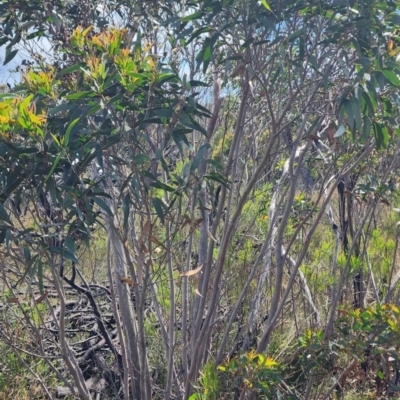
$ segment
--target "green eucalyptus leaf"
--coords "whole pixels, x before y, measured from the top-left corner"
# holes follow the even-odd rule
[[[82,62],[83,63],[78,63],[68,67],[64,69],[59,72],[58,71],[58,76],[62,76],[68,74],[69,74],[78,70],[81,70],[84,66],[85,68],[86,64]]]
[[[65,258],[68,259],[74,263],[78,264],[79,262],[75,255],[71,252],[65,248],[63,247],[62,247],[53,246],[48,248],[48,251],[60,255]]]
[[[397,74],[391,70],[386,69],[382,71],[386,79],[393,85],[397,87],[400,86],[400,80]]]
[[[134,157],[133,162],[135,164],[142,164],[151,160],[151,158],[146,154],[139,154]]]
[[[123,229],[127,229],[126,228],[128,225],[129,218],[130,204],[130,198],[129,193],[125,195],[125,196],[122,203],[123,217],[124,217],[123,222]]]
[[[345,127],[342,123],[338,128],[334,136],[334,137],[338,137],[342,136],[345,132]]]
[[[11,225],[12,225],[12,222],[9,216],[2,203],[0,203],[0,221],[2,221],[6,222]]]
[[[110,216],[111,216],[112,218],[113,214],[110,208],[105,202],[102,198],[93,196],[92,198],[95,203],[101,208]]]
[[[4,59],[3,64],[4,65],[8,64],[18,53],[18,50],[15,50],[11,51],[8,49],[6,49],[6,55]]]
[[[198,19],[203,15],[203,12],[199,11],[196,12],[192,14],[181,18],[182,23],[183,22],[186,22]]]
[[[165,209],[165,205],[161,199],[157,198],[153,198],[152,201],[153,206],[160,220],[163,225],[165,221],[165,216],[166,214]]]
[[[43,264],[41,259],[39,257],[37,265],[38,283],[40,294],[43,294],[44,289],[43,278]]]
[[[71,132],[72,130],[78,122],[79,122],[80,118],[77,118],[71,122],[68,127],[65,134],[64,139],[64,146],[68,146]]]
[[[293,41],[303,34],[306,30],[306,28],[304,27],[294,32],[288,36],[288,40],[289,42]]]
[[[68,236],[65,240],[65,245],[69,251],[73,254],[75,254],[75,246],[74,239],[70,236]]]

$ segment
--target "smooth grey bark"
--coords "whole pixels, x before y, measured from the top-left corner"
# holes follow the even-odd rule
[[[300,284],[300,286],[313,312],[312,314],[316,323],[318,327],[321,323],[320,314],[313,300],[313,298],[305,277],[302,271],[299,268],[298,272]],[[282,253],[285,258],[286,258],[287,262],[289,265],[289,270],[291,273],[294,267],[295,269],[296,264],[295,260],[289,255],[288,255],[283,247],[282,248]]]
[[[117,330],[118,334],[119,342],[121,349],[121,354],[124,371],[123,372],[123,380],[122,384],[124,396],[124,400],[129,400],[130,396],[129,381],[129,370],[130,372],[129,360],[125,338],[123,333],[121,319],[119,314],[118,309],[116,298],[116,294],[114,288],[114,280],[113,273],[111,265],[111,243],[109,238],[107,244],[107,272],[108,278],[110,285],[111,301],[114,317],[116,321]]]
[[[211,268],[211,262],[208,258],[210,233],[209,221],[205,212],[205,218],[200,228],[199,249],[199,265],[203,265],[199,281],[199,291],[201,296],[205,296],[205,289],[208,285],[208,280]],[[207,127],[207,137],[204,143],[209,143],[215,131],[223,99],[221,97],[221,79],[214,73],[215,79],[213,89],[213,114]],[[196,296],[194,302],[192,313],[192,327],[190,349],[192,355],[196,338],[200,329],[204,310],[204,297]],[[208,148],[204,157],[199,167],[199,176],[201,180],[201,187],[199,193],[199,200],[204,208],[207,203],[207,189],[204,177],[207,172],[207,165],[206,161],[208,154]],[[215,220],[213,231],[215,235],[215,228],[218,222],[218,214]],[[223,198],[221,198],[219,207],[223,204]],[[191,363],[194,362],[193,357],[191,357]]]
[[[352,164],[341,173],[335,181],[335,185],[331,187],[316,216],[305,238],[304,245],[296,261],[296,264],[290,277],[285,290],[276,308],[272,310],[274,313],[270,313],[267,325],[262,335],[257,348],[257,352],[264,352],[269,342],[272,331],[277,321],[288,296],[295,281],[298,269],[307,253],[311,240],[331,198],[336,188],[337,183],[342,180],[358,166],[371,151],[371,146],[368,142],[363,152]],[[288,245],[288,252],[290,248]]]
[[[111,197],[111,199],[105,197],[105,201],[112,213],[110,216],[105,210],[102,211],[105,221],[105,225],[110,243],[113,262],[113,272],[121,318],[126,344],[129,361],[133,399],[149,399],[152,397],[146,397],[146,390],[141,383],[143,374],[143,369],[140,363],[140,358],[138,346],[138,328],[130,296],[130,292],[129,285],[120,280],[127,277],[127,259],[126,261],[124,246],[117,231],[116,211],[114,189],[111,179],[107,178],[105,181],[105,190]],[[97,169],[93,165],[92,170],[92,177],[97,180]],[[110,169],[108,158],[104,163],[106,171]]]

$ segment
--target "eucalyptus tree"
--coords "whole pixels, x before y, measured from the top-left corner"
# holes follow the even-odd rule
[[[105,2],[92,5],[84,2],[3,2],[1,6],[5,64],[17,54],[17,46],[43,35],[52,45],[51,60],[38,59],[24,71],[22,83],[1,96],[0,120],[1,236],[5,282],[12,293],[17,283],[29,289],[55,287],[59,296],[57,355],[62,356],[70,390],[84,398],[93,398],[93,389],[84,375],[85,366],[74,353],[66,331],[67,287],[86,297],[98,321],[99,334],[115,360],[124,398],[150,399],[161,384],[163,397],[189,397],[204,365],[216,367],[239,351],[264,353],[277,334],[276,327],[291,297],[290,324],[310,320],[311,327],[324,327],[327,341],[333,331],[336,307],[343,295],[354,256],[363,261],[362,245],[377,204],[392,188],[390,180],[398,164],[398,115],[397,10],[398,2],[358,1],[353,2],[228,0],[224,1]],[[326,213],[332,230],[331,292],[328,307],[309,287],[302,269]],[[95,297],[96,286],[81,268],[85,255],[83,248],[93,246],[98,237],[106,237],[105,273],[108,283],[102,287],[109,297],[118,339],[118,347]],[[363,273],[354,270],[354,306],[363,307]],[[316,387],[313,373],[301,389],[309,399]],[[161,348],[166,360],[160,368],[151,345]],[[247,397],[250,388],[240,381],[235,396]],[[388,155],[375,171],[376,152],[385,150]],[[340,243],[346,259],[343,270],[337,268]],[[56,372],[58,367],[45,348],[41,354]],[[360,193],[366,202],[357,214],[354,203]],[[308,301],[303,310],[293,293],[298,292]],[[156,320],[157,330],[150,329],[148,321]],[[159,381],[153,371],[163,370]],[[333,199],[338,190],[338,211]]]

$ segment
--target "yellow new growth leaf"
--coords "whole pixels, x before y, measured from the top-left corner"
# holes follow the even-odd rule
[[[272,12],[272,11],[267,1],[265,0],[261,0],[262,5],[269,11]]]
[[[150,57],[148,58],[149,64],[153,70],[155,67],[155,63],[152,57]]]
[[[150,51],[153,46],[153,43],[147,43],[144,47],[144,52],[146,53]]]
[[[264,364],[265,358],[262,354],[261,354],[256,355],[258,356],[258,363],[260,364]]]
[[[84,31],[82,26],[79,25],[76,29],[74,29],[71,36],[70,37],[71,44],[78,47],[80,49],[82,49],[84,45],[84,38],[85,38],[83,34]]]
[[[393,304],[392,303],[391,308],[394,312],[398,314],[399,312],[400,314],[400,311],[398,307]]]
[[[251,382],[247,379],[245,377],[244,382],[245,383],[247,387],[251,388],[253,386],[252,382]]]
[[[129,48],[125,48],[126,49],[122,49],[120,52],[121,57],[124,58],[128,57],[130,54],[130,50]]]
[[[394,56],[395,56],[400,53],[400,47],[398,47],[394,48],[395,49],[389,51],[389,55],[393,57]]]
[[[265,359],[264,365],[267,367],[272,368],[278,365],[278,363],[277,362],[272,359],[274,358],[269,357]]]
[[[46,120],[46,115],[43,113],[39,114],[35,114],[31,112],[30,114],[29,112],[29,116],[30,118],[32,123],[36,125],[42,125]]]
[[[59,146],[61,146],[61,144],[57,137],[51,133],[50,134],[54,142]]]
[[[89,27],[85,29],[82,33],[82,36],[85,37],[92,28],[92,26],[89,26]]]
[[[249,360],[253,360],[257,355],[257,352],[253,349],[249,351],[247,355]]]
[[[396,326],[397,325],[395,321],[391,319],[390,318],[387,322],[389,326],[392,330],[395,330]]]
[[[203,265],[202,265],[197,268],[193,270],[188,271],[180,273],[180,276],[183,277],[189,277],[197,274],[202,269]]]

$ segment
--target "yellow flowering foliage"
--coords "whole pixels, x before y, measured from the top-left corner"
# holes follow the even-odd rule
[[[121,84],[126,88],[128,88],[128,90],[132,90],[137,82],[140,80],[139,76],[137,75],[138,69],[138,65],[133,59],[130,50],[127,48],[121,50],[115,58],[115,63],[120,74],[121,78]]]
[[[232,142],[233,138],[234,137],[233,132],[229,132],[225,135],[224,135],[217,140],[215,144],[214,149],[211,155],[212,159],[218,159],[223,154],[228,152]]]
[[[73,47],[75,47],[80,50],[84,50],[85,40],[86,37],[89,32],[92,28],[92,25],[85,29],[84,30],[82,26],[79,26],[75,29],[74,29],[72,34],[70,38],[70,42]]]
[[[258,389],[267,392],[271,389],[271,385],[279,381],[279,377],[277,373],[278,363],[272,358],[256,352],[255,350],[250,350],[250,351],[241,355],[228,360],[225,364],[218,366],[218,370],[222,371],[222,372],[231,374],[235,377],[240,377],[246,388],[251,389]]]
[[[115,58],[115,63],[120,70],[126,70],[134,72],[136,72],[137,67],[132,58],[131,55],[130,49],[126,48],[123,48]]]
[[[100,50],[105,51],[111,56],[117,55],[121,48],[123,41],[127,34],[127,30],[125,29],[110,28],[108,31],[104,31],[97,35],[94,35],[91,39],[91,45],[98,48]]]
[[[88,68],[83,68],[85,75],[85,80],[93,82],[95,88],[98,94],[102,94],[106,88],[105,86],[106,82],[116,71],[119,75],[118,79],[124,88],[129,91],[134,91],[144,81],[151,83],[156,81],[159,77],[154,57],[145,53],[150,51],[153,45],[149,43],[142,48],[139,37],[139,43],[136,43],[133,51],[126,46],[129,39],[127,29],[110,28],[98,34],[87,35],[92,27],[85,29],[79,26],[73,32],[70,38],[70,42],[72,46],[80,50],[85,59]]]
[[[365,310],[357,309],[353,310],[339,309],[338,312],[340,316],[340,320],[344,320],[348,323],[351,323],[355,332],[358,332],[364,330],[369,330],[370,327],[379,327],[380,333],[389,328],[394,333],[400,335],[400,308],[393,304],[384,304],[380,305],[379,304],[368,306]]]
[[[32,101],[34,95],[31,95],[25,98],[15,97],[17,98],[5,98],[0,103],[0,134],[3,139],[10,139],[12,131],[25,131],[30,135],[43,137],[44,133],[43,129],[46,122],[46,116],[45,112],[37,113],[35,102]]]
[[[247,355],[248,360],[252,362],[257,360],[257,365],[260,366],[269,368],[273,368],[277,366],[278,364],[277,362],[273,360],[274,359],[270,357],[266,357],[263,355],[258,353],[254,350],[251,350]]]
[[[100,58],[95,56],[90,56],[87,60],[87,64],[89,68],[90,72],[90,75],[92,79],[99,82],[99,83],[104,81],[106,79],[107,75],[106,61],[104,58]]]
[[[57,83],[55,79],[55,73],[53,68],[50,68],[47,72],[41,71],[37,72],[33,71],[27,71],[23,76],[23,80],[25,84],[29,89],[33,93],[38,93],[55,98],[58,96],[55,92],[55,84]]]

